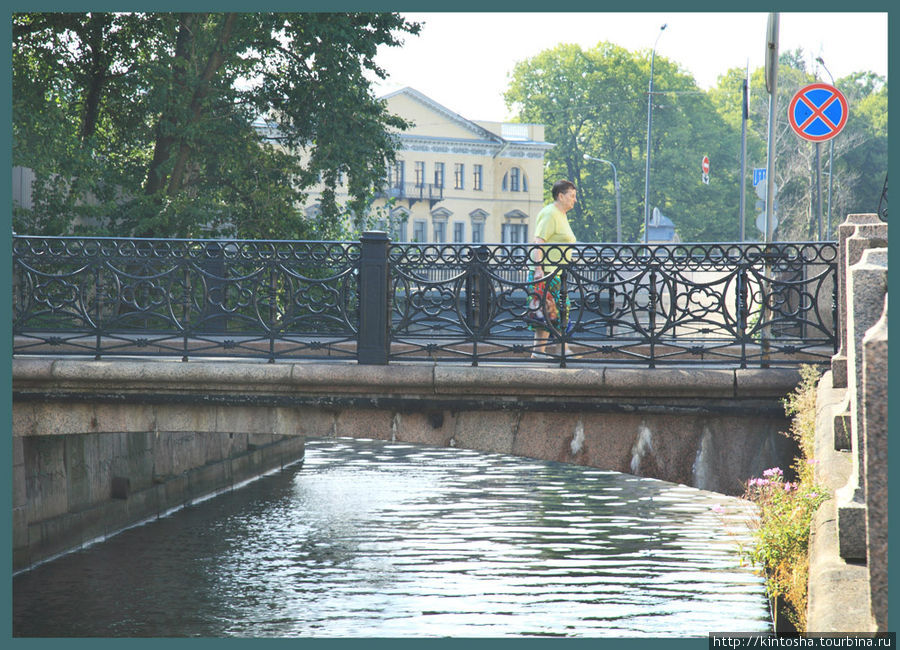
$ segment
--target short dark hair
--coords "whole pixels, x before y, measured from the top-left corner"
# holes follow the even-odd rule
[[[562,179],[555,182],[552,187],[552,196],[553,200],[556,200],[560,194],[567,192],[570,189],[575,189],[575,185],[570,180]]]

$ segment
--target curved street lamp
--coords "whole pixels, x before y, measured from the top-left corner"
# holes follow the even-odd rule
[[[647,133],[646,156],[645,182],[644,199],[644,243],[648,243],[648,236],[650,209],[649,204],[650,170],[650,150],[651,142],[653,90],[653,71],[656,47],[659,39],[666,28],[668,24],[663,24],[654,44],[651,55],[651,60],[650,75],[648,93],[648,116]]]
[[[584,153],[583,158],[586,160],[596,161],[608,164],[612,167],[614,179],[614,184],[616,203],[616,242],[618,243],[622,242],[621,221],[620,194],[620,187],[617,178],[617,173],[615,165],[608,160],[596,158]]]
[[[828,201],[828,206],[826,222],[826,239],[831,240],[831,222],[832,200],[833,167],[834,140],[832,137],[829,143],[830,147],[829,156],[829,170]],[[834,78],[828,69],[821,55],[816,60],[824,69],[831,79],[832,85],[836,87]]]

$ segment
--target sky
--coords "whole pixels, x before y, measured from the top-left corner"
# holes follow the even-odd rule
[[[388,81],[376,84],[375,91],[379,96],[410,86],[458,114],[473,120],[506,121],[512,118],[502,99],[515,63],[562,43],[575,43],[586,49],[606,40],[632,51],[651,50],[656,40],[656,56],[672,60],[691,73],[701,89],[715,86],[720,75],[733,68],[754,70],[765,65],[767,13],[698,13],[694,12],[586,13],[402,13],[409,20],[425,23],[419,36],[404,35],[403,48],[381,48],[375,61],[389,73]],[[869,71],[888,76],[888,12],[846,13],[779,13],[779,53],[800,48],[807,54],[808,70],[819,72],[821,81],[830,82],[828,75],[813,59],[821,56],[835,80],[857,71]]]

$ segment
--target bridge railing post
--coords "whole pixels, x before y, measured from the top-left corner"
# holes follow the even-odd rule
[[[359,324],[357,336],[357,359],[359,364],[374,365],[387,365],[390,351],[390,322],[389,273],[388,252],[390,240],[384,231],[368,231],[362,234],[359,273]]]
[[[488,338],[490,332],[491,302],[490,280],[487,268],[492,254],[487,246],[482,245],[474,248],[472,256],[468,262],[465,280],[465,302],[463,306],[466,320],[465,324],[471,333],[473,350],[472,355],[472,366],[478,366],[478,343]]]

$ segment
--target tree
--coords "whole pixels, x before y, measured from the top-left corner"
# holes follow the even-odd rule
[[[363,215],[374,185],[380,184],[395,149],[388,131],[406,127],[375,98],[365,72],[387,76],[373,61],[378,45],[399,46],[403,34],[418,34],[419,26],[391,13],[100,13],[66,14],[26,13],[13,15],[13,164],[31,167],[37,175],[34,211],[16,214],[17,230],[52,233],[76,231],[163,236],[227,235],[253,237],[339,237],[344,229],[343,214]],[[326,186],[320,220],[314,224],[297,213],[305,191],[321,178]],[[337,177],[343,173],[350,179],[351,202],[341,207],[333,200]],[[262,121],[275,127],[274,138],[259,131]]]
[[[869,72],[858,72],[836,80],[837,87],[844,93],[850,106],[848,121],[843,131],[834,139],[835,159],[832,217],[833,224],[840,224],[849,213],[874,213],[877,209],[888,167],[888,87],[885,78]]]
[[[576,45],[560,45],[516,65],[505,97],[508,105],[518,111],[519,120],[546,124],[546,138],[557,146],[548,153],[547,186],[560,177],[570,178],[578,185],[580,198],[570,219],[577,237],[583,241],[613,241],[615,233],[615,199],[609,166],[583,160],[583,154],[610,160],[617,168],[621,189],[623,238],[627,241],[639,241],[643,229],[647,99],[650,52],[634,54],[610,43],[601,43],[586,52]],[[658,56],[654,65],[654,119],[652,135],[650,204],[672,218],[682,238],[689,241],[732,239],[736,236],[739,139],[691,77],[667,60]],[[700,163],[705,154],[714,162],[713,180],[706,186],[701,181]]]
[[[832,221],[832,230],[851,212],[875,212],[887,169],[887,88],[884,78],[870,73],[857,73],[836,81],[837,87],[846,95],[850,108],[848,121],[843,130],[834,138],[834,171]],[[794,50],[780,55],[775,137],[776,156],[775,171],[779,223],[776,238],[782,240],[816,239],[818,221],[816,213],[817,189],[816,183],[815,144],[800,138],[790,127],[788,113],[790,101],[797,91],[818,79],[807,71],[803,50]],[[751,97],[748,127],[748,167],[765,167],[768,130],[769,98],[765,85],[764,68],[759,68],[751,75]],[[734,68],[720,78],[718,86],[708,93],[728,124],[740,124],[740,97],[735,91],[746,72]],[[827,209],[827,165],[830,147],[827,141],[820,146],[823,224]],[[760,236],[753,223],[758,212],[749,208],[756,199],[747,178],[747,193],[750,198],[746,212],[748,237]],[[828,229],[823,225],[823,237]]]

